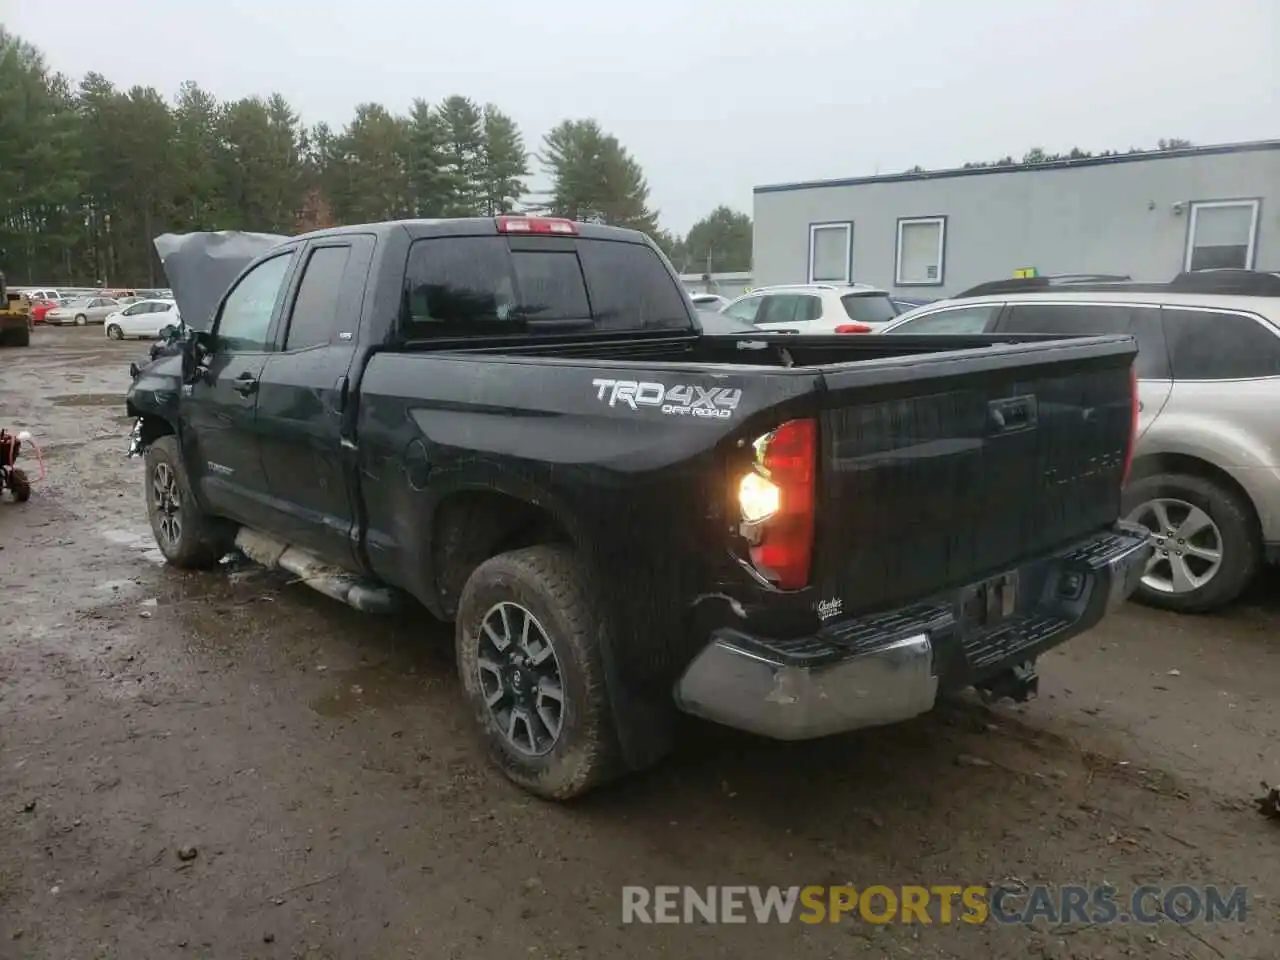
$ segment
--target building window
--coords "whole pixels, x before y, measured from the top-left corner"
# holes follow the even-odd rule
[[[899,219],[897,225],[896,270],[895,286],[938,286],[943,285],[946,217]]]
[[[1189,271],[1220,268],[1251,269],[1253,265],[1260,201],[1256,199],[1192,203],[1184,268]]]
[[[809,263],[809,282],[836,282],[845,283],[850,282],[853,224],[849,222],[841,223],[815,224],[810,226]]]

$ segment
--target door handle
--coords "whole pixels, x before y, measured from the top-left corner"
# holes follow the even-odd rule
[[[256,392],[258,385],[258,380],[247,373],[239,376],[233,383],[233,389],[242,396],[246,397]]]
[[[1142,413],[1145,409],[1145,406],[1143,402],[1139,399],[1138,406],[1138,411]]]

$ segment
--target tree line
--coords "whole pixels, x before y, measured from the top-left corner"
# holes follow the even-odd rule
[[[1070,151],[1060,153],[1047,151],[1041,147],[1033,147],[1019,160],[1008,154],[994,161],[973,161],[964,163],[961,169],[973,169],[989,167],[1020,166],[1028,166],[1060,161],[1075,160],[1147,153],[1153,152],[1147,148],[1131,147],[1126,151],[1105,149],[1097,154],[1074,146]],[[1178,138],[1162,138],[1157,141],[1156,151],[1166,151],[1187,149],[1195,145],[1189,140]],[[911,174],[923,174],[928,172],[923,166],[915,165],[904,172]]]
[[[359,104],[350,122],[337,131],[324,123],[308,125],[279,93],[224,102],[193,82],[184,83],[171,103],[153,87],[119,88],[101,74],[90,72],[77,84],[49,68],[40,50],[0,27],[0,268],[12,282],[156,287],[164,278],[151,244],[159,233],[231,229],[291,234],[333,225],[412,217],[490,216],[508,212],[538,212],[635,228],[652,235],[681,270],[749,270],[751,219],[721,207],[681,238],[660,228],[642,167],[624,146],[592,119],[565,120],[543,136],[540,150],[531,154],[520,128],[501,108],[454,94],[435,103],[416,98],[403,116],[375,103]],[[533,195],[527,187],[534,162],[542,166],[550,189]]]

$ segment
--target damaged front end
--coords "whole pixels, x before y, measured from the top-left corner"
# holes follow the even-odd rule
[[[211,327],[220,300],[236,279],[255,259],[289,238],[280,235],[235,231],[220,231],[161,235],[153,241],[174,294],[182,322],[166,329],[151,347],[146,361],[129,363],[132,383],[125,397],[127,414],[135,419],[129,438],[128,456],[139,457],[156,438],[177,432],[179,401],[199,360],[200,340]]]
[[[175,432],[178,421],[178,406],[184,382],[182,355],[167,355],[140,368],[136,363],[132,364],[133,381],[125,396],[126,413],[135,419],[129,435],[128,457],[140,456],[156,437]]]

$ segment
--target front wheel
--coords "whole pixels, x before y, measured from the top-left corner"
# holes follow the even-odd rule
[[[78,326],[82,326],[86,325],[87,321],[87,317],[84,315],[77,315],[74,319],[74,323]]]
[[[1124,509],[1127,519],[1145,526],[1151,533],[1155,550],[1134,597],[1151,606],[1187,613],[1209,612],[1233,601],[1248,585],[1260,566],[1262,554],[1260,530],[1250,504],[1238,493],[1223,484],[1198,476],[1165,474],[1146,477],[1132,483],[1124,493]]]
[[[106,334],[109,338],[116,340],[123,340],[124,336],[121,328],[117,324],[112,324],[107,327]]]
[[[517,550],[489,559],[476,568],[462,590],[456,622],[457,661],[464,688],[490,756],[508,778],[534,794],[550,799],[565,800],[581,795],[620,771],[620,754],[606,690],[600,647],[601,619],[589,597],[577,557],[566,547],[547,545]]]
[[[149,517],[157,545],[168,562],[180,568],[199,569],[214,566],[230,547],[230,539],[226,533],[224,522],[203,512],[193,496],[185,469],[182,463],[176,438],[172,434],[155,439],[146,452],[145,492]]]

